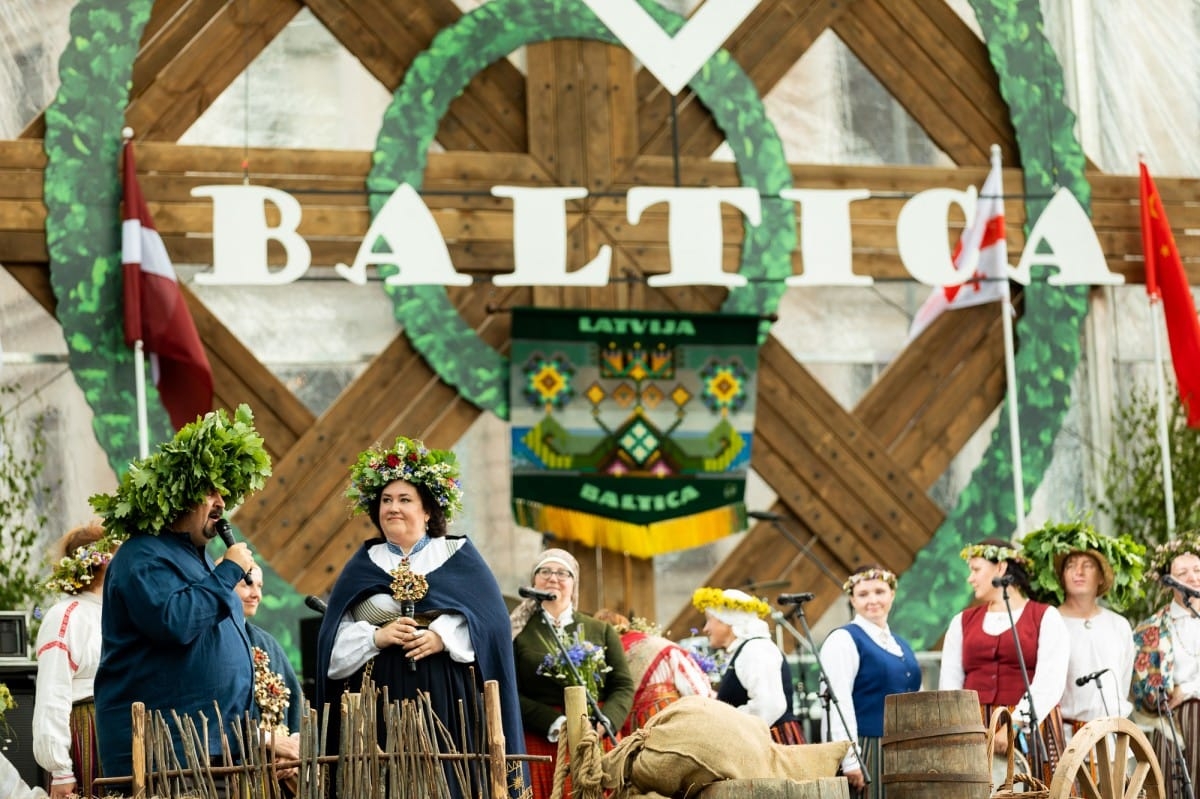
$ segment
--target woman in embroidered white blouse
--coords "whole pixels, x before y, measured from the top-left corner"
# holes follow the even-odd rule
[[[70,530],[59,543],[61,555],[46,586],[67,596],[45,612],[36,643],[37,671],[33,726],[33,752],[38,765],[50,775],[50,797],[60,799],[73,795],[93,796],[92,782],[100,773],[96,742],[93,684],[101,653],[101,613],[104,573],[117,544],[106,538],[101,524],[97,521]]]

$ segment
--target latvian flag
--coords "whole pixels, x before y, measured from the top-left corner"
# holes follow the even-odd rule
[[[212,409],[213,380],[210,366],[163,242],[153,223],[137,179],[134,153],[131,140],[124,143],[124,178],[122,248],[124,291],[124,327],[126,343],[132,348],[140,339],[150,360],[152,379],[176,430]]]
[[[914,339],[943,312],[950,309],[969,307],[1002,300],[1009,294],[1007,245],[1005,231],[1002,173],[998,161],[993,166],[984,183],[979,196],[975,216],[970,226],[965,229],[953,253],[953,262],[958,273],[968,277],[962,284],[935,289],[916,314],[910,327],[909,338]]]

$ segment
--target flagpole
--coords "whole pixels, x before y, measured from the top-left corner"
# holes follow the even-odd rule
[[[149,453],[148,426],[148,415],[146,393],[144,343],[140,339],[135,342],[134,352],[136,399],[139,448],[139,458],[145,459]]]
[[[1161,464],[1165,503],[1165,517],[1168,541],[1175,537],[1176,524],[1174,504],[1173,479],[1172,471],[1164,370],[1164,356],[1161,339],[1160,322],[1161,309],[1159,295],[1153,295],[1150,299],[1157,395],[1157,429],[1161,455]]]
[[[1005,352],[1005,365],[1007,389],[1007,399],[1010,429],[1010,441],[1016,521],[1016,536],[1018,540],[1025,536],[1025,504],[1019,423],[1018,398],[1015,364],[1015,350],[1013,324],[1014,311],[1011,299],[1011,292],[1007,289],[1002,292],[1002,322]],[[991,167],[999,172],[1001,166],[1001,147],[994,143],[991,147]],[[1007,281],[1007,275],[1003,279]]]
[[[139,337],[135,342],[134,349],[135,391],[139,449],[139,458],[145,459],[149,453],[148,415],[146,392],[144,342]],[[127,143],[133,138],[134,132],[131,127],[123,127],[122,132],[123,140]]]

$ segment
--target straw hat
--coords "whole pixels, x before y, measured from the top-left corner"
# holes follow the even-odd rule
[[[1096,562],[1102,573],[1097,596],[1102,597],[1113,587],[1115,578],[1113,568],[1105,556],[1096,549],[1076,550],[1059,553],[1054,556],[1054,571],[1059,583],[1065,590],[1066,586],[1063,575],[1067,559],[1072,555],[1079,554],[1088,555]]]

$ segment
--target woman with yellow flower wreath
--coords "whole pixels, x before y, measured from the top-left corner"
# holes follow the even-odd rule
[[[852,623],[831,631],[821,648],[821,663],[841,713],[828,713],[829,741],[856,740],[862,762],[852,746],[841,763],[853,796],[882,797],[881,760],[884,698],[888,695],[918,691],[921,687],[922,677],[920,666],[910,645],[902,638],[891,633],[887,621],[895,596],[897,578],[893,572],[873,564],[859,567],[842,586],[855,613]]]
[[[1028,599],[1031,589],[1026,560],[1012,543],[995,537],[964,548],[961,555],[969,567],[968,583],[973,588],[975,604],[953,617],[944,638],[938,690],[972,689],[978,693],[984,723],[989,722],[993,710],[1004,705],[1013,711],[1014,724],[1024,728],[1029,722],[1029,703],[1013,633],[1015,627],[1039,725],[1040,739],[1045,746],[1034,751],[1028,735],[1019,736],[1019,747],[1032,764],[1041,764],[1041,773],[1032,775],[1049,783],[1065,744],[1059,703],[1064,690],[1070,654],[1070,635],[1057,608]],[[998,734],[995,739],[998,747],[1006,746],[1006,737]],[[1004,599],[1006,589],[1009,597],[1007,608]]]
[[[49,795],[54,799],[75,795],[93,796],[92,781],[101,775],[95,727],[94,681],[101,654],[101,615],[104,574],[116,545],[97,520],[69,531],[59,542],[60,556],[45,587],[67,596],[46,611],[37,637],[36,654],[38,665],[32,725],[34,758],[50,778]]]
[[[708,587],[698,589],[693,595],[692,604],[707,617],[702,631],[708,636],[710,645],[727,653],[727,664],[719,684],[716,698],[762,720],[769,725],[773,739],[780,744],[805,744],[801,727],[793,712],[794,683],[790,667],[780,650],[771,639],[765,619],[771,609],[765,602],[737,589],[719,589]]]

